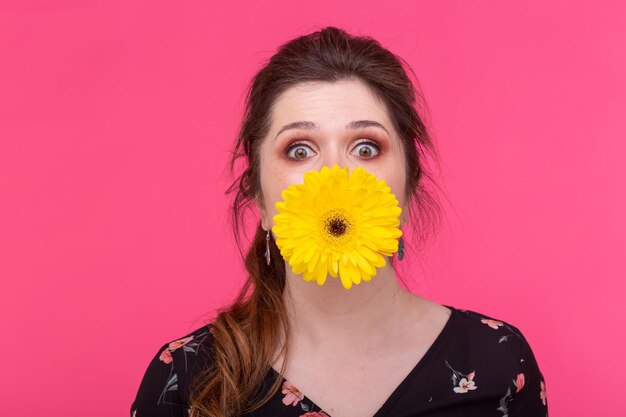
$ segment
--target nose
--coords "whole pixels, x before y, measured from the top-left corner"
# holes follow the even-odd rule
[[[331,169],[333,165],[337,165],[341,168],[348,167],[351,172],[352,168],[353,164],[348,157],[347,151],[339,146],[339,144],[333,144],[335,145],[330,145],[321,150],[321,156],[319,160],[320,162],[318,169],[321,169],[324,165]]]

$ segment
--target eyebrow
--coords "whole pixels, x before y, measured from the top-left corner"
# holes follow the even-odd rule
[[[315,123],[308,121],[297,121],[285,125],[279,130],[275,137],[275,139],[283,132],[290,129],[319,130],[319,127]],[[375,121],[369,120],[357,120],[349,123],[344,127],[347,129],[355,129],[371,127],[377,127],[382,129],[389,134],[386,128],[380,123]]]

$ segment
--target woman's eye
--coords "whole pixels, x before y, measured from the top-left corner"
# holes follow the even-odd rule
[[[378,154],[380,150],[379,146],[373,142],[363,142],[359,143],[355,149],[359,150],[358,151],[358,156],[366,158],[370,158],[373,156],[379,155]]]
[[[380,147],[375,143],[370,141],[366,141],[358,144],[355,148],[359,157],[366,158],[371,158],[378,155],[380,151]],[[287,148],[286,155],[290,158],[298,160],[304,159],[310,156],[308,152],[311,148],[307,145],[302,143],[296,143]]]
[[[286,153],[288,157],[295,159],[304,159],[308,156],[306,153],[306,149],[311,149],[310,147],[304,144],[294,144],[288,148]]]

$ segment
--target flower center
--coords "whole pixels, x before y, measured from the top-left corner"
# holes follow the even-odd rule
[[[330,220],[327,225],[327,229],[332,235],[337,236],[344,234],[347,228],[347,225],[344,219],[336,218]]]
[[[324,229],[331,237],[338,238],[348,233],[351,227],[351,222],[347,218],[346,214],[341,210],[334,209],[328,212],[323,218],[322,222]]]

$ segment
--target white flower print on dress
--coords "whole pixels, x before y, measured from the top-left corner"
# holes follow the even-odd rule
[[[475,375],[475,371],[473,371],[468,374],[467,375],[453,369],[451,365],[446,361],[445,362],[446,366],[453,372],[452,379],[453,388],[454,392],[459,393],[466,393],[470,391],[476,390],[478,388],[474,380]]]
[[[471,380],[467,380],[466,378],[462,378],[459,382],[459,386],[453,388],[456,393],[465,393],[469,391],[469,390],[473,390],[477,389],[475,382]]]

